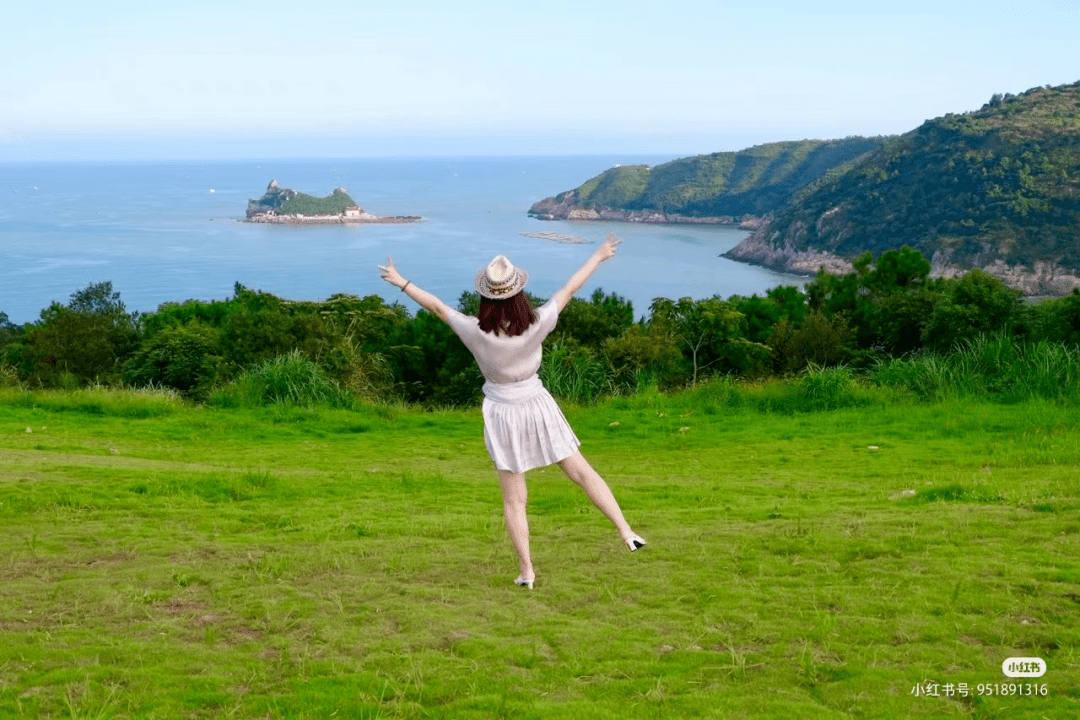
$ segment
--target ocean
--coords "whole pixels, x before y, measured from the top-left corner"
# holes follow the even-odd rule
[[[15,324],[36,320],[51,301],[67,302],[72,293],[94,282],[110,281],[129,311],[151,312],[164,302],[229,299],[236,283],[293,300],[320,300],[335,293],[378,294],[389,301],[402,300],[413,313],[417,306],[379,279],[377,267],[391,255],[403,276],[452,305],[494,255],[503,254],[530,273],[529,289],[536,296],[550,297],[610,231],[625,239],[615,258],[603,264],[578,296],[586,298],[597,286],[632,301],[636,317],[646,316],[652,299],[760,294],[777,285],[802,285],[806,278],[781,274],[718,257],[746,236],[745,230],[713,226],[541,221],[525,215],[533,202],[577,186],[615,164],[660,164],[671,157],[572,156],[564,157],[138,162],[0,164],[0,308]],[[248,200],[261,197],[272,178],[282,186],[321,197],[342,185],[364,210],[379,215],[421,215],[422,223],[300,227],[242,223]],[[584,238],[590,244],[568,244],[521,234],[542,231]]]

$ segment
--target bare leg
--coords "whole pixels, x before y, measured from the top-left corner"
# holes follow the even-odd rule
[[[519,567],[522,579],[531,581],[536,577],[531,559],[529,545],[529,527],[527,517],[527,488],[524,474],[498,470],[504,503],[504,514],[509,535],[519,560]]]
[[[615,525],[624,541],[628,540],[636,535],[626,521],[618,504],[607,484],[580,453],[578,452],[558,463],[561,468],[572,481],[581,486],[585,493],[598,509]]]

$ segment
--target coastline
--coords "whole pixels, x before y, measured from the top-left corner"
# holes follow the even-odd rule
[[[1054,262],[1036,261],[1029,265],[1009,265],[998,257],[981,263],[961,264],[954,261],[951,252],[938,250],[929,258],[931,265],[930,278],[957,278],[975,267],[999,279],[1006,285],[1020,291],[1027,297],[1061,297],[1080,287],[1080,275],[1065,268]],[[825,250],[808,247],[798,249],[793,242],[794,233],[783,238],[771,233],[767,224],[727,252],[723,253],[721,257],[766,268],[780,273],[813,275],[822,270],[834,275],[845,275],[855,271],[850,260]],[[783,245],[773,244],[782,239]]]
[[[626,210],[608,207],[582,208],[573,203],[574,194],[572,190],[563,196],[546,198],[534,204],[526,214],[541,220],[610,221],[645,224],[686,224],[719,225],[750,230],[756,230],[764,224],[765,218],[751,215],[733,216],[691,216],[652,210]]]

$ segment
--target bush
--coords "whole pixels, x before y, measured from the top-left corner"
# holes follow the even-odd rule
[[[809,365],[824,366],[837,364],[849,359],[851,355],[852,333],[843,314],[828,316],[818,312],[811,312],[806,316],[803,326],[796,328],[784,318],[776,325],[767,345],[773,352],[774,370],[779,373],[799,372]]]
[[[1064,297],[1043,302],[1033,308],[1035,330],[1034,334],[1037,338],[1055,342],[1059,342],[1069,346],[1080,346],[1080,289],[1074,289],[1070,294]]]
[[[681,354],[672,337],[659,331],[651,332],[642,325],[633,325],[620,336],[610,338],[603,343],[602,352],[604,360],[611,369],[613,383],[616,388],[635,391],[643,384],[670,377],[677,367],[681,359]]]
[[[201,396],[215,380],[222,360],[220,349],[220,335],[215,329],[206,327],[193,320],[184,326],[165,328],[143,343],[143,347],[126,363],[124,373],[126,382],[136,386],[165,386],[173,388],[188,396]]]
[[[1001,280],[975,268],[947,287],[943,298],[936,304],[927,321],[923,333],[924,344],[931,349],[945,351],[979,334],[1012,329],[1022,323],[1024,310],[1020,292],[1007,287]]]

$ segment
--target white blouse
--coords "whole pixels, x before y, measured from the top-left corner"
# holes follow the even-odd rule
[[[542,354],[542,342],[555,327],[559,313],[557,303],[554,298],[535,310],[537,318],[521,335],[510,337],[480,330],[478,318],[464,314],[452,308],[448,308],[448,324],[473,354],[484,377],[490,382],[498,384],[524,381],[536,374],[541,364]]]

